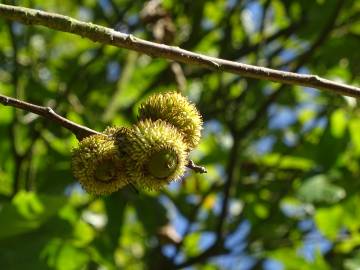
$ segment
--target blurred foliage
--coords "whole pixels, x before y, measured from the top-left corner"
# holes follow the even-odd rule
[[[140,102],[152,92],[178,88],[195,102],[203,115],[205,123],[201,145],[190,154],[195,162],[208,168],[208,174],[200,175],[189,171],[181,182],[173,184],[161,192],[136,192],[128,187],[108,197],[93,197],[85,193],[71,175],[70,152],[77,142],[74,136],[57,125],[26,112],[0,105],[0,264],[2,269],[172,269],[188,266],[194,269],[350,269],[360,269],[360,119],[360,108],[356,100],[317,90],[243,78],[232,74],[215,72],[188,65],[180,65],[125,50],[90,42],[80,37],[40,27],[26,26],[0,19],[0,93],[35,103],[52,106],[57,112],[74,121],[100,131],[109,125],[129,125],[137,120],[137,109]],[[318,75],[349,84],[360,85],[360,2],[355,0],[223,0],[177,1],[173,0],[153,1],[145,8],[144,1],[126,0],[81,0],[75,1],[43,0],[3,1],[3,2],[59,13],[106,26],[144,38],[215,56],[247,63]]]

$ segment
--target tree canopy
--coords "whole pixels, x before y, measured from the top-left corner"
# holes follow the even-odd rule
[[[76,136],[56,123],[32,113],[0,105],[0,265],[5,269],[167,269],[285,269],[341,269],[352,270],[360,268],[360,164],[360,110],[357,99],[318,89],[263,80],[148,55],[91,41],[78,35],[4,19],[0,15],[0,94],[52,108],[59,114],[74,122],[100,132],[109,126],[129,126],[137,121],[139,104],[152,94],[169,90],[178,90],[196,105],[205,121],[200,145],[189,154],[194,163],[206,167],[207,173],[201,174],[189,169],[181,180],[159,191],[134,190],[131,185],[108,196],[92,196],[84,191],[71,173],[71,151],[78,143]],[[28,1],[3,1],[8,4],[42,10],[68,16],[161,44],[166,44],[209,56],[273,69],[313,75],[349,85],[360,86],[360,2],[355,0],[228,0],[164,1],[107,0],[59,1],[32,0]]]

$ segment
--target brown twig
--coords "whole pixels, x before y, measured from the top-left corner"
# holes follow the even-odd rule
[[[27,8],[0,4],[0,16],[27,24],[42,25],[57,30],[76,34],[94,41],[119,47],[133,50],[153,56],[165,58],[184,63],[196,65],[219,71],[225,71],[241,75],[247,77],[273,81],[285,84],[297,85],[326,90],[340,94],[355,97],[360,97],[360,88],[328,80],[315,75],[300,74],[296,73],[277,70],[230,61],[188,51],[177,47],[169,46],[148,41],[104,27],[95,24],[83,22],[66,16]]]
[[[6,106],[10,106],[25,110],[36,114],[44,117],[52,121],[69,130],[76,136],[78,140],[80,140],[90,135],[97,134],[101,134],[96,131],[81,125],[75,123],[59,115],[50,107],[40,106],[23,101],[19,100],[15,98],[8,97],[0,94],[0,103]]]
[[[187,165],[185,166],[197,173],[204,174],[202,173],[207,173],[207,171],[205,167],[197,165],[191,160],[189,160]]]

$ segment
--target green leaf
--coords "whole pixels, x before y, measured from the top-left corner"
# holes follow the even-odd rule
[[[52,268],[59,270],[71,270],[84,269],[87,263],[90,259],[90,255],[83,250],[77,248],[70,244],[63,241],[59,239],[55,239],[49,242],[41,256],[46,258],[49,266]]]
[[[341,206],[333,206],[335,207],[321,209],[317,210],[315,216],[315,222],[318,228],[322,233],[324,235],[330,239],[336,239],[337,236],[340,230],[343,226],[342,217],[343,219],[343,210]]]
[[[331,207],[317,209],[314,218],[316,224],[319,230],[327,237],[334,240],[337,239],[340,230],[344,229],[348,230],[351,235],[351,237],[358,238],[358,231],[360,228],[360,209],[358,206],[360,203],[360,196],[356,194],[348,198],[340,204],[335,205]],[[356,241],[354,238],[352,241]]]
[[[343,109],[339,109],[332,113],[330,120],[326,128],[316,149],[314,149],[315,154],[315,158],[320,165],[322,165],[323,169],[326,170],[337,164],[336,163],[339,159],[346,148],[349,141],[349,133],[347,127],[348,120],[347,122],[345,115],[345,111]]]
[[[281,155],[277,153],[270,153],[261,157],[260,162],[267,166],[279,166],[279,168],[286,169],[294,169],[307,170],[311,169],[314,165],[314,164],[313,160],[305,158],[295,156],[285,155]]]
[[[331,133],[334,138],[340,138],[344,136],[347,125],[346,113],[345,112],[343,109],[337,109],[331,116]]]
[[[16,235],[37,229],[47,220],[58,213],[60,209],[66,202],[65,198],[61,196],[37,195],[35,193],[22,191],[16,195],[11,203],[4,204],[0,210],[0,239]]]
[[[360,119],[356,118],[352,118],[349,124],[349,128],[351,139],[352,144],[354,148],[353,149],[353,150],[358,157],[360,154]]]
[[[306,260],[303,256],[299,255],[296,249],[288,248],[281,248],[267,253],[271,258],[280,261],[284,265],[284,269],[289,270],[314,270],[312,269],[321,270],[330,270],[330,268],[324,259],[320,251],[317,250],[315,253],[315,261],[310,261]]]
[[[344,189],[331,183],[326,175],[317,175],[307,179],[306,179],[299,189],[298,194],[299,198],[306,202],[313,203],[335,203],[344,198],[346,194]]]
[[[184,247],[185,251],[188,256],[192,256],[196,255],[199,251],[199,242],[201,238],[201,233],[199,232],[195,232],[193,233],[192,233],[185,238]]]
[[[14,236],[0,239],[0,257],[1,267],[4,269],[20,270],[25,269],[32,269],[36,270],[49,269],[46,261],[42,255],[42,253],[51,239],[56,238],[66,238],[70,237],[72,229],[68,222],[56,217],[51,218],[38,229]]]
[[[349,258],[344,261],[344,266],[345,270],[356,270],[360,269],[360,252],[358,252],[351,258]]]

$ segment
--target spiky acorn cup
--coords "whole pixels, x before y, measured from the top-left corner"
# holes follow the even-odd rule
[[[126,171],[130,182],[135,183],[137,186],[152,190],[157,190],[178,179],[184,174],[187,157],[187,147],[183,140],[183,138],[176,128],[161,120],[153,121],[149,120],[140,121],[130,129],[120,128],[115,135],[116,141],[118,145],[120,154],[129,158],[126,161]]]
[[[78,147],[73,150],[72,155],[72,169],[74,177],[78,180],[84,189],[91,194],[100,195],[104,195],[113,193],[122,187],[128,184],[127,178],[125,173],[124,164],[119,155],[114,140],[105,135],[94,135],[87,137],[80,141]]]
[[[196,108],[187,98],[176,92],[168,92],[163,94],[155,94],[149,97],[144,103],[140,105],[139,112],[139,120],[150,119],[154,121],[160,119],[169,123],[179,130],[183,137],[189,151],[196,147],[200,140],[203,121],[200,114]]]

